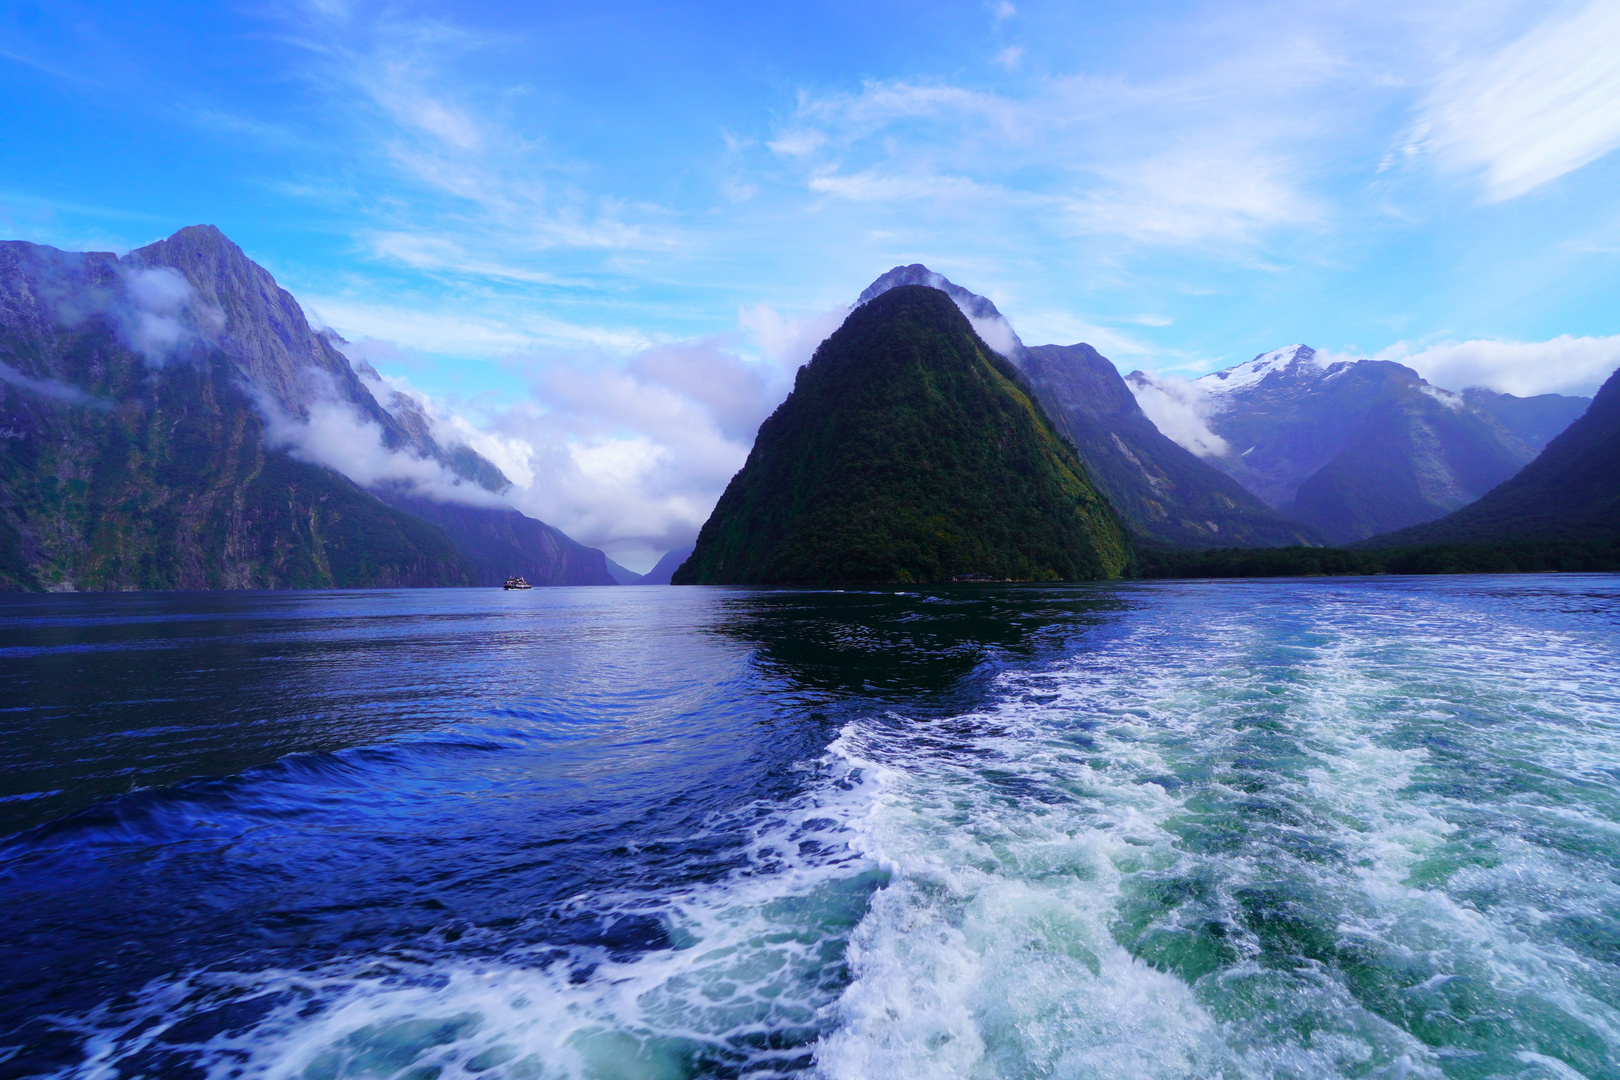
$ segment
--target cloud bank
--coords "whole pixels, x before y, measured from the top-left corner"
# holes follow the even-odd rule
[[[1415,348],[1402,341],[1375,354],[1373,359],[1392,360],[1412,368],[1435,385],[1454,390],[1481,387],[1521,396],[1555,393],[1588,396],[1620,366],[1620,335],[1601,337],[1578,337],[1562,335],[1544,342],[1485,340],[1441,343]]]
[[[419,403],[441,444],[463,443],[490,459],[514,482],[503,501],[632,567],[646,570],[667,550],[691,543],[729,480],[744,463],[759,425],[790,391],[795,371],[848,313],[845,307],[788,316],[765,304],[739,311],[736,332],[659,344],[621,353],[594,349],[522,351],[508,354],[501,362],[527,392],[522,401],[442,398],[421,393],[397,370],[385,374],[386,392],[405,391]],[[309,424],[277,429],[309,459],[334,466],[364,484],[375,478],[405,480],[438,497],[459,497],[436,486],[428,463],[398,460],[380,446],[376,428],[355,430],[353,415],[312,414]],[[352,359],[366,358],[386,369],[408,366],[408,355],[380,341],[345,347]]]
[[[1200,457],[1227,457],[1232,449],[1229,443],[1210,429],[1209,422],[1219,407],[1219,403],[1190,380],[1138,371],[1131,374],[1127,382],[1142,410],[1164,435]]]

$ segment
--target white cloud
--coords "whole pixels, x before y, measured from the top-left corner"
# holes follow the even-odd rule
[[[1200,457],[1225,457],[1231,454],[1231,446],[1209,428],[1208,423],[1220,405],[1191,381],[1136,371],[1127,381],[1142,410],[1164,435]]]
[[[1481,172],[1487,201],[1496,202],[1515,198],[1620,148],[1620,5],[1611,0],[1595,0],[1575,15],[1553,15],[1489,57],[1464,54],[1445,72],[1421,107],[1414,142],[1436,153],[1446,167]]]
[[[290,416],[261,391],[256,396],[266,423],[266,440],[272,448],[284,448],[296,458],[336,470],[365,488],[394,483],[433,499],[501,508],[507,502],[477,485],[457,477],[438,462],[385,446],[381,427],[360,417],[349,403],[322,399],[310,404],[305,418]]]
[[[995,214],[1039,222],[1071,237],[1108,235],[1147,245],[1256,244],[1271,230],[1321,222],[1329,211],[1308,189],[1312,158],[1300,149],[1325,133],[1319,119],[1304,117],[1292,97],[1326,88],[1340,72],[1307,50],[1256,60],[1258,72],[1234,63],[1199,72],[1178,71],[1135,83],[1087,75],[1035,80],[1021,97],[952,85],[869,80],[858,93],[804,96],[778,139],[804,167],[803,182],[811,192],[888,208],[903,219],[943,212],[957,229],[975,220],[996,231]],[[1011,46],[998,59],[1013,67],[1023,54]]]
[[[100,409],[111,408],[110,404],[70,384],[51,378],[36,378],[26,375],[5,363],[0,361],[0,382],[36,395],[77,405],[86,405]]]
[[[996,55],[995,62],[1011,71],[1017,69],[1020,65],[1024,55],[1024,49],[1018,46],[1007,46]]]
[[[1193,139],[1164,153],[1141,159],[1097,165],[1096,173],[1104,183],[1067,203],[1070,214],[1087,232],[1110,233],[1146,243],[1175,245],[1211,241],[1254,242],[1271,228],[1306,224],[1320,219],[1326,211],[1297,186],[1297,165],[1287,157],[1251,147],[1236,147]]]
[[[521,510],[559,528],[582,543],[602,548],[623,565],[647,568],[668,549],[692,542],[722,490],[746,459],[759,425],[790,390],[795,371],[848,313],[844,307],[790,317],[764,304],[738,312],[739,334],[651,345],[625,354],[598,349],[521,351],[504,359],[528,388],[528,399],[499,408],[460,407],[420,394],[400,374],[385,375],[391,388],[407,391],[421,402],[441,442],[462,442],[488,457],[515,483],[504,499]],[[300,436],[306,455],[336,461],[342,452],[372,463],[359,471],[411,470],[418,464],[379,459],[373,433],[348,430],[325,416],[335,434],[314,422]],[[410,356],[373,340],[362,349],[374,364],[389,366]]]
[[[1541,342],[1482,340],[1439,343],[1417,348],[1401,341],[1377,353],[1373,358],[1406,364],[1435,385],[1454,390],[1477,386],[1522,396],[1550,393],[1588,395],[1620,366],[1620,335],[1601,337],[1578,337],[1563,335]]]

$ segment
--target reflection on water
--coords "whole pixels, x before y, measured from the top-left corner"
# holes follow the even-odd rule
[[[1615,687],[1617,579],[1565,578],[1248,582],[842,592],[634,589],[35,597],[0,600],[0,801],[7,966],[0,1005],[0,1074],[81,1076],[536,1077],[838,1076],[1620,1076],[1620,693]]]

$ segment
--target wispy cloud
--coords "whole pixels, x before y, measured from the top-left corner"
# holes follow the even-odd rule
[[[1487,201],[1499,202],[1520,196],[1620,148],[1620,5],[1608,0],[1594,0],[1573,16],[1556,13],[1491,55],[1459,55],[1422,104],[1412,144],[1436,154],[1446,168],[1479,172]]]
[[[603,252],[664,249],[674,242],[667,212],[581,187],[573,181],[588,164],[565,157],[550,143],[532,113],[511,107],[529,88],[481,74],[481,60],[511,50],[513,44],[444,20],[405,16],[394,10],[324,5],[305,8],[288,31],[311,59],[310,77],[328,86],[336,111],[330,122],[353,133],[357,151],[376,169],[363,209],[376,224],[364,233],[373,257],[416,270],[537,282],[552,281],[543,253],[558,249]]]

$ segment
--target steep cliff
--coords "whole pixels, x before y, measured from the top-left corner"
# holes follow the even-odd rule
[[[390,388],[368,365],[351,366],[333,333],[312,328],[296,300],[216,228],[194,225],[120,259],[108,253],[71,253],[23,242],[0,245],[0,545],[6,588],[205,588],[486,583],[516,572],[549,584],[612,584],[603,556],[492,498],[511,486],[499,469],[466,445],[439,442],[419,402]],[[387,456],[395,471],[350,468],[369,454]],[[358,447],[317,445],[312,422]],[[334,467],[371,485],[368,495]],[[168,521],[183,506],[183,526]],[[394,508],[371,497],[384,492]]]

